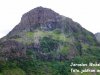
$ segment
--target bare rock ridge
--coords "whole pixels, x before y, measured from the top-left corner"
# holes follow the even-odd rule
[[[38,7],[26,13],[26,14],[23,15],[22,20],[21,22],[25,24],[26,23],[26,24],[30,24],[31,25],[31,24],[46,23],[46,22],[54,21],[55,22],[55,21],[60,19],[60,15],[57,13],[50,9],[44,8],[43,7]],[[28,22],[27,21],[28,21]],[[26,22],[27,22],[27,23]]]
[[[47,23],[52,22],[56,22],[62,19],[62,16],[61,16],[57,13],[50,9],[45,8],[41,7],[36,7],[38,8],[35,8],[31,10],[23,15],[19,24],[15,27],[11,33],[15,34],[16,32],[20,32],[24,30],[27,31],[25,30],[29,31],[33,30],[32,31],[38,26],[39,26],[40,23],[41,25]]]
[[[19,24],[17,25],[16,26],[16,27],[7,35],[12,36],[21,32],[28,31],[33,31],[38,28],[42,29],[43,30],[52,30],[58,28],[62,29],[62,31],[63,31],[65,27],[64,24],[67,24],[66,30],[69,32],[80,31],[82,27],[81,28],[80,24],[76,23],[77,22],[71,21],[73,20],[69,18],[64,16],[60,15],[54,11],[50,9],[42,7],[39,7],[35,8],[31,10],[23,15]]]

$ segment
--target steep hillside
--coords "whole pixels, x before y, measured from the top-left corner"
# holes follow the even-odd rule
[[[61,15],[57,13],[50,9],[41,7],[37,7],[37,8],[31,10],[23,15],[19,24],[11,31],[10,31],[8,35],[4,37],[0,40],[0,60],[7,63],[6,64],[1,64],[2,66],[5,65],[12,65],[13,68],[17,67],[20,68],[25,71],[26,75],[66,75],[70,74],[70,62],[76,62],[78,61],[79,63],[84,62],[88,62],[92,60],[97,61],[99,58],[100,48],[98,47],[98,43],[96,40],[95,36],[90,32],[83,28],[79,23],[75,22],[71,19],[67,17]],[[8,66],[9,67],[4,67],[7,69],[11,68]],[[4,71],[1,67],[1,72]],[[8,61],[10,63],[8,64],[7,64]]]

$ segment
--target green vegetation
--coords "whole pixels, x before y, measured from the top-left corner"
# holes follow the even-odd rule
[[[94,47],[90,47],[89,46],[89,50],[86,50],[88,55],[81,55],[81,56],[79,55],[70,60],[66,61],[68,60],[61,61],[57,60],[53,60],[49,61],[36,59],[35,53],[33,52],[31,51],[33,50],[28,50],[27,53],[28,58],[23,58],[11,59],[7,61],[0,61],[0,75],[77,75],[75,74],[80,75],[93,75],[90,73],[71,73],[70,71],[72,67],[70,66],[71,62],[76,63],[88,63],[92,61],[92,62],[95,61],[93,62],[97,61],[100,62],[99,57],[100,57],[99,52],[100,54],[100,48],[95,46]],[[53,46],[57,44],[58,41],[57,41],[53,39],[48,38],[50,37],[45,37],[41,39],[41,44],[44,44],[44,45],[42,45],[42,47],[44,51],[48,53],[49,51],[50,44],[54,45]],[[61,46],[60,49],[60,53],[61,51],[62,55],[66,55],[69,50],[69,49],[68,45],[67,47],[65,46]],[[80,70],[86,67],[74,67],[72,68],[76,68]],[[88,46],[86,45],[81,45],[84,46],[84,49],[88,48]],[[46,45],[47,48],[48,46],[47,51],[45,51],[45,46],[43,46]],[[99,69],[99,67],[93,67],[91,68]],[[98,75],[99,75],[99,73],[95,73]],[[57,54],[53,52],[55,55]],[[46,44],[47,42],[49,45]]]
[[[3,70],[1,71],[1,75],[68,75],[70,73],[70,69],[69,64],[71,63],[67,62],[53,61],[50,62],[46,61],[33,60],[25,59],[27,60],[23,59],[25,60],[21,59],[17,61],[16,66],[16,67],[20,67],[18,68],[11,67],[9,66],[7,70],[7,66],[5,65],[3,66],[5,66]],[[9,64],[11,62],[10,60]],[[18,63],[20,64],[17,64]]]
[[[59,42],[55,40],[48,37],[43,37],[40,41],[40,45],[43,52],[46,53],[50,52],[51,51],[57,50],[59,43],[58,45]]]
[[[86,40],[83,40],[79,38],[84,36],[79,35],[79,33],[75,33],[74,36],[68,35],[67,37],[66,34],[62,33],[61,30],[57,29],[56,29],[52,31],[43,31],[37,30],[33,32],[26,32],[24,33],[19,37],[11,39],[11,40],[15,40],[24,44],[29,44],[27,45],[31,47],[27,50],[26,51],[26,57],[20,57],[15,59],[5,60],[0,61],[0,75],[92,75],[92,73],[72,73],[70,72],[71,68],[76,68],[80,70],[84,68],[82,67],[72,67],[70,66],[71,62],[76,63],[88,63],[92,61],[96,61],[100,62],[100,48],[95,46],[91,46],[90,44],[86,43]],[[72,48],[76,50],[77,50],[76,55],[76,56],[71,55],[74,57],[72,59],[68,59],[67,61],[67,57],[69,53]],[[92,36],[89,35],[85,37],[89,40],[89,41],[93,43],[93,39]],[[35,43],[37,47],[38,46],[39,46],[38,49],[33,46]],[[66,60],[62,60],[65,58],[66,58]],[[97,67],[92,67],[95,68],[97,69]],[[73,47],[71,46],[75,46],[75,48]],[[83,41],[85,42],[82,42]],[[48,59],[45,59],[46,58]]]
[[[61,46],[60,50],[59,51],[60,54],[63,55],[67,55],[69,50],[71,49],[67,46]]]
[[[38,39],[45,37],[51,37],[51,38],[59,41],[68,42],[72,42],[71,38],[68,38],[64,35],[66,34],[61,33],[59,30],[49,31],[45,31],[47,32],[43,31],[37,30],[34,32],[27,32],[24,34],[19,38],[13,39],[14,40],[19,41],[17,42],[21,42],[25,44],[29,44],[33,43],[36,39],[36,38],[40,38]]]
[[[15,60],[16,59],[11,60],[10,59],[8,63],[8,61],[4,61],[4,62],[0,64],[0,68],[2,65],[2,68],[0,72],[0,75],[76,75],[76,74],[79,75],[93,75],[90,73],[73,73],[73,74],[69,71],[71,70],[70,64],[71,62],[76,63],[87,63],[93,60],[94,60],[92,57],[88,58],[90,57],[82,56],[78,56],[73,59],[69,61],[49,61],[51,62],[47,61],[41,61],[37,59],[23,59],[19,58]],[[79,69],[79,70],[83,68],[84,67],[74,67],[78,69]],[[100,67],[94,67],[93,68],[97,69]],[[89,59],[91,58],[91,60]],[[97,74],[99,75],[99,73]]]
[[[12,39],[15,40],[24,44],[29,44],[33,43],[34,39],[33,40],[34,34],[33,32],[28,32],[24,33],[20,38]]]
[[[21,69],[19,68],[15,68],[17,69],[13,69],[3,70],[2,75],[26,75],[24,71]]]

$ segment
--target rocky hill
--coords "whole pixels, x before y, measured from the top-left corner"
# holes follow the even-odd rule
[[[60,61],[70,61],[75,60],[78,56],[80,59],[76,59],[78,60],[80,60],[82,62],[81,58],[85,59],[84,60],[84,61],[93,60],[97,60],[95,59],[98,55],[94,54],[97,52],[97,53],[100,51],[98,46],[98,42],[96,40],[95,35],[90,32],[82,27],[79,23],[75,22],[71,19],[67,17],[61,15],[50,9],[41,7],[37,7],[37,8],[31,10],[23,15],[20,22],[14,29],[10,31],[8,35],[4,37],[0,40],[0,60],[4,60],[8,61],[11,60],[15,61],[19,60],[18,63],[23,64],[23,63],[24,61],[26,62],[27,59],[36,60],[38,60],[42,62],[45,61],[56,61],[57,63]],[[63,75],[67,75],[67,71],[65,68],[65,74],[61,74],[64,72],[57,74],[53,73],[53,71],[49,74],[46,71],[46,74],[38,74],[38,71],[36,71],[37,74],[35,75]],[[28,73],[26,69],[21,65],[17,64],[27,73]],[[45,69],[47,68],[45,66],[41,66]],[[35,74],[26,74],[29,75],[33,75]],[[48,66],[47,64],[47,67],[50,67],[50,65]],[[48,70],[48,71],[52,71],[50,70],[52,69]],[[25,64],[27,64],[28,63],[24,63]],[[37,69],[39,68],[34,68]],[[22,63],[22,59],[23,61]],[[30,68],[32,68],[31,66]],[[59,70],[58,72],[60,72]],[[34,71],[33,73],[35,73]],[[43,71],[44,73],[44,70]]]

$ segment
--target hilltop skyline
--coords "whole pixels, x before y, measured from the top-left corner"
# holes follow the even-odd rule
[[[93,1],[89,0],[88,1],[86,0],[82,1],[78,0],[72,0],[68,1],[70,0],[65,1],[65,0],[60,1],[54,0],[56,1],[52,0],[44,0],[40,2],[40,0],[15,0],[17,1],[9,0],[10,1],[2,0],[4,1],[0,1],[0,10],[1,8],[0,12],[1,10],[0,19],[1,19],[0,24],[0,38],[4,36],[16,26],[20,21],[20,19],[22,15],[23,14],[27,11],[28,11],[39,6],[47,7],[48,8],[52,9],[57,12],[59,12],[59,14],[66,16],[73,19],[75,21],[81,24],[82,26],[83,27],[90,31],[94,33],[99,32],[100,32],[100,29],[99,24],[100,26],[99,20],[100,14],[99,14],[100,12],[99,7],[100,9],[99,0],[91,0]]]

